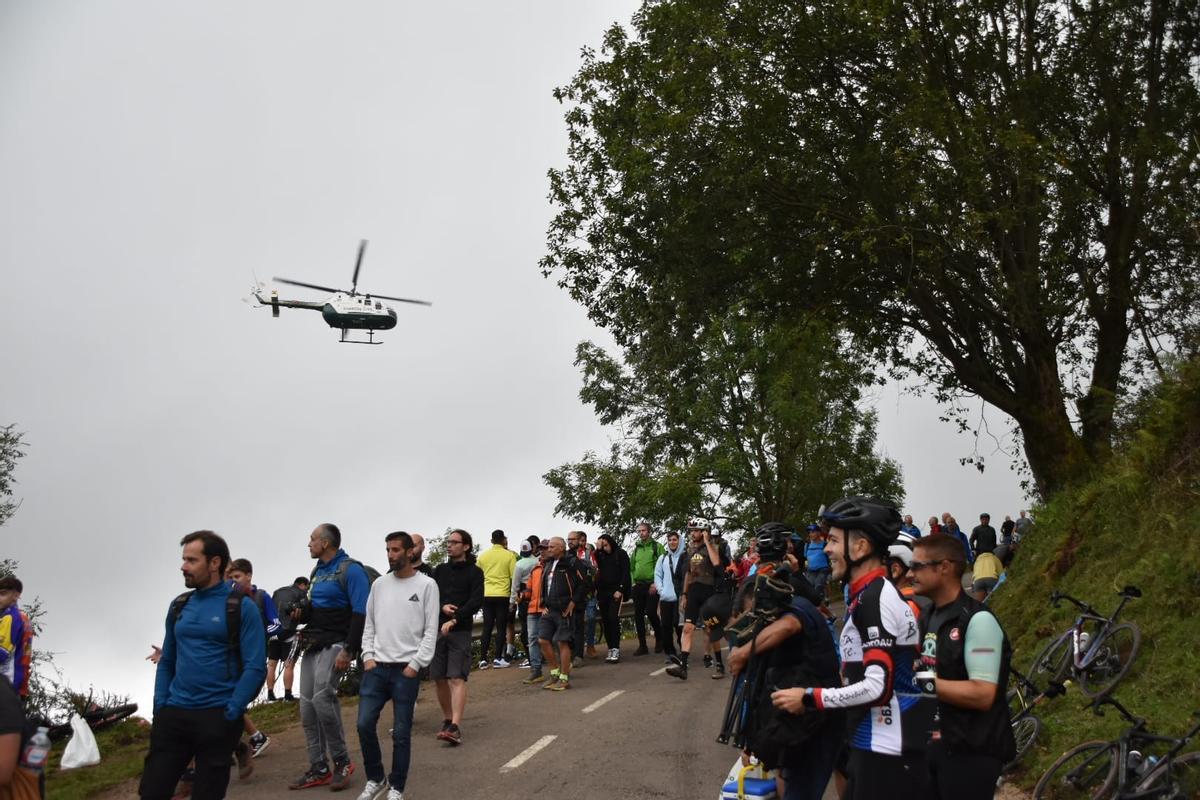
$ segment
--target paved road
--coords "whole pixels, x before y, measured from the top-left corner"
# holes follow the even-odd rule
[[[612,800],[622,798],[712,799],[738,754],[733,748],[715,742],[731,680],[712,680],[699,662],[685,683],[663,674],[663,656],[649,655],[612,665],[590,660],[573,678],[571,690],[560,694],[520,684],[528,671],[515,668],[472,673],[462,747],[452,748],[433,738],[442,720],[431,684],[423,685],[415,716],[412,765],[405,798],[486,798],[490,800],[523,800],[529,797],[569,797],[575,800]],[[256,763],[256,772],[246,782],[232,781],[229,798],[296,798],[327,791],[319,787],[300,794],[286,790],[286,783],[305,768],[302,731],[295,727],[273,734],[273,744]],[[361,761],[352,708],[343,715],[354,761]],[[387,766],[390,762],[390,714],[385,710],[379,729]],[[354,789],[339,796],[354,798],[365,780],[360,767],[354,777]],[[129,785],[104,796],[112,799],[133,797],[135,787]],[[543,748],[514,767],[539,741],[545,743]]]

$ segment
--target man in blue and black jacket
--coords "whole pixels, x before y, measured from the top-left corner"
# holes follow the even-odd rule
[[[307,625],[300,635],[303,652],[300,685],[300,713],[305,734],[309,769],[288,785],[291,790],[327,785],[333,790],[345,789],[354,769],[345,740],[336,686],[353,659],[360,654],[366,607],[371,582],[362,564],[350,558],[341,547],[341,534],[336,525],[325,523],[316,527],[311,534],[308,546],[310,554],[318,563],[311,576],[308,604],[293,614]],[[329,768],[327,757],[333,761],[333,771]]]
[[[253,600],[237,595],[223,577],[231,555],[224,539],[211,531],[197,531],[182,538],[182,570],[186,586],[194,591],[177,598],[170,606],[155,682],[153,729],[139,791],[142,800],[165,800],[173,795],[177,781],[193,758],[195,779],[192,797],[196,800],[217,800],[225,796],[234,748],[242,733],[244,712],[264,683],[266,648],[263,621]]]

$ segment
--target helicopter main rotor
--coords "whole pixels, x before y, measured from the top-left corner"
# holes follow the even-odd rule
[[[340,289],[278,277],[272,278],[277,282],[285,284],[338,294],[346,294],[352,297],[357,295],[357,283],[368,240],[361,240],[352,277],[352,287],[349,291]],[[428,301],[369,293],[363,293],[367,297],[429,306],[433,304]]]

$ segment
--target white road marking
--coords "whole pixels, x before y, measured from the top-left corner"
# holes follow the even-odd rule
[[[669,666],[665,666],[649,674],[652,677],[658,676],[665,673]]]
[[[498,770],[502,773],[510,772],[518,768],[554,741],[558,737],[555,735],[547,735],[542,737],[532,745],[505,764]]]
[[[583,709],[581,713],[589,713],[596,710],[609,701],[624,693],[624,690],[616,690],[606,695]]]

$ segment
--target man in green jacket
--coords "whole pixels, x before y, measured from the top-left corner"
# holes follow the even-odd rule
[[[655,637],[655,653],[663,653],[658,608],[658,598],[654,580],[655,564],[664,551],[663,545],[653,539],[650,523],[642,522],[637,527],[638,540],[633,548],[630,558],[631,581],[635,613],[635,626],[640,645],[633,655],[645,655],[649,652],[647,647],[645,617],[649,618]]]

